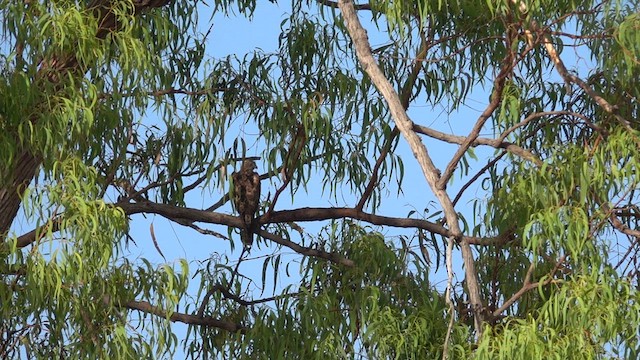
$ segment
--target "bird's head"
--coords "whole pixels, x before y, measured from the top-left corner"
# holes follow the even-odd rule
[[[258,168],[256,164],[253,160],[249,159],[247,159],[243,161],[241,168],[242,171],[252,171]]]

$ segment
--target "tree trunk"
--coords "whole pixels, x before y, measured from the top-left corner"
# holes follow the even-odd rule
[[[22,150],[19,154],[13,168],[9,170],[5,176],[10,179],[4,187],[0,188],[0,240],[4,241],[12,223],[16,216],[19,209],[24,194],[29,185],[34,178],[41,161],[38,157],[34,156],[29,150]]]
[[[0,189],[0,243],[4,241],[20,207],[24,193],[35,176],[41,161],[39,157],[33,154],[27,149],[21,149],[14,167],[7,170],[7,174],[2,174],[8,184]],[[94,0],[87,8],[95,9],[101,26],[96,35],[99,38],[105,38],[108,33],[118,28],[116,18],[110,9],[111,3],[107,0]],[[55,76],[64,71],[75,71],[79,74],[83,74],[87,69],[79,69],[77,59],[73,56],[58,64],[58,59],[53,59],[48,63],[43,60],[40,72],[46,69],[56,68],[52,75]],[[170,0],[139,0],[134,2],[135,15],[149,9],[162,7],[168,4]],[[55,77],[48,80],[55,82]]]

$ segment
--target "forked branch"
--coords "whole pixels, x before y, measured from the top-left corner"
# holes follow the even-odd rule
[[[348,32],[353,41],[359,63],[388,104],[393,119],[400,132],[408,143],[414,154],[431,189],[440,202],[448,224],[455,239],[459,241],[465,266],[465,275],[469,297],[474,313],[474,323],[476,332],[479,337],[482,332],[482,301],[472,252],[468,243],[461,239],[462,235],[458,217],[451,200],[443,187],[439,185],[440,175],[420,138],[413,130],[413,123],[408,116],[397,93],[377,64],[372,54],[368,37],[357,16],[353,1],[349,0],[340,0],[338,3]]]

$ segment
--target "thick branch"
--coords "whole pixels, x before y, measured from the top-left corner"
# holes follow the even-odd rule
[[[21,200],[25,191],[34,177],[41,162],[40,158],[36,156],[30,151],[26,149],[19,149],[20,152],[16,159],[14,167],[9,170],[13,172],[5,180],[9,180],[8,184],[4,187],[0,188],[0,243],[4,240],[21,204]]]
[[[128,215],[139,213],[152,213],[160,215],[170,220],[178,218],[201,222],[225,225],[240,228],[245,226],[241,218],[239,217],[202,210],[181,207],[170,205],[147,202],[139,203],[119,203],[115,205],[121,208]],[[287,247],[301,254],[320,258],[347,266],[355,266],[352,261],[337,254],[301,246],[291,241],[285,239],[261,229],[255,232],[265,238]],[[265,224],[261,221],[265,216],[257,220],[258,224]],[[274,212],[269,219],[271,220],[273,215],[278,213]]]
[[[350,218],[367,222],[374,225],[389,226],[401,228],[414,228],[424,230],[447,237],[453,236],[452,232],[440,224],[419,219],[389,217],[367,213],[355,208],[301,208],[293,210],[275,211],[268,218],[264,216],[256,220],[261,225],[283,223],[317,221]],[[207,210],[194,209],[150,202],[142,202],[138,203],[117,203],[113,205],[119,207],[128,215],[142,213],[157,214],[182,225],[194,228],[194,222],[217,224],[240,228],[244,225],[239,217],[217,213]],[[301,254],[326,258],[330,260],[334,259],[333,254],[326,253],[322,256],[318,255],[317,250],[301,247],[295,243],[264,231],[258,231],[260,235],[277,243],[291,248]],[[475,237],[462,235],[461,239],[471,245],[486,246],[501,246],[514,239],[509,232],[495,237]],[[19,248],[26,247],[37,240],[36,233],[47,230],[40,227],[20,236],[17,243]],[[212,235],[227,239],[218,233],[196,228],[198,232]],[[58,231],[60,216],[49,225],[43,226],[53,226],[52,232]],[[344,263],[342,259],[338,262],[348,266],[353,266],[352,262]]]
[[[179,218],[187,219],[193,221],[215,224],[221,224],[240,228],[244,227],[243,221],[238,217],[209,211],[156,203],[148,201],[149,202],[123,203],[115,203],[113,205],[122,209],[125,214],[129,215],[141,213],[150,213],[157,214],[170,219]]]
[[[278,211],[273,213],[269,219],[269,223],[282,223],[295,222],[316,221],[347,218],[350,218],[367,222],[371,224],[396,227],[401,228],[412,228],[421,229],[447,237],[453,236],[453,232],[442,225],[424,220],[407,218],[397,218],[378,215],[367,213],[355,208],[299,208],[301,209]],[[460,239],[472,245],[489,246],[500,246],[505,244],[514,239],[510,234],[503,234],[496,237],[475,237],[462,235]]]
[[[340,0],[338,4],[343,16],[347,30],[353,41],[358,59],[362,67],[386,101],[396,125],[409,144],[418,162],[429,185],[442,206],[447,222],[455,238],[459,240],[462,236],[458,216],[449,197],[444,188],[438,185],[440,176],[435,166],[419,136],[413,130],[413,123],[409,118],[398,95],[377,64],[372,55],[370,46],[366,32],[360,23],[352,0]],[[480,310],[483,306],[472,252],[468,242],[460,241],[461,250],[465,265],[466,281],[470,300],[474,313],[475,330],[479,336],[482,332],[482,315]]]
[[[29,232],[18,237],[16,244],[17,248],[22,248],[27,246],[38,240],[42,237],[42,234],[46,234],[47,231],[54,233],[58,231],[62,218],[61,216],[57,216],[49,222]]]

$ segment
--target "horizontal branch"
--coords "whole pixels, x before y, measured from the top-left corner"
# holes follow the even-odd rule
[[[452,232],[442,225],[421,219],[401,218],[382,216],[364,212],[355,208],[300,208],[300,209],[277,211],[272,213],[269,218],[269,223],[277,223],[300,222],[315,221],[350,218],[367,222],[374,225],[382,225],[403,228],[413,228],[422,229],[446,237],[454,236]],[[476,237],[462,235],[462,239],[473,245],[503,245],[513,238],[508,234],[504,234],[496,237]]]
[[[210,211],[157,203],[149,201],[137,202],[115,203],[112,205],[122,209],[126,215],[130,215],[142,213],[150,213],[160,215],[169,219],[181,218],[199,222],[226,225],[239,228],[244,227],[244,223],[239,217]]]
[[[479,145],[485,145],[493,147],[497,149],[503,149],[519,157],[532,162],[538,166],[542,166],[542,161],[529,151],[519,146],[509,142],[498,139],[492,139],[477,137],[470,145],[471,147],[475,147]],[[445,142],[457,144],[463,144],[466,139],[464,136],[453,135],[438,131],[428,127],[414,124],[413,129],[416,132]]]
[[[364,221],[374,225],[421,229],[446,237],[452,236],[451,231],[442,225],[425,220],[406,218],[400,218],[376,215],[354,208],[301,208],[291,210],[275,211],[267,217],[263,216],[257,220],[258,224],[263,225],[274,223],[305,222],[341,219],[346,218]],[[224,225],[239,228],[245,225],[239,217],[210,211],[149,202],[122,202],[111,205],[121,208],[126,215],[130,215],[143,213],[160,215],[170,220],[186,226],[191,226],[193,222]],[[287,247],[303,255],[319,257],[348,266],[354,266],[351,261],[333,254],[301,246],[294,242],[263,230],[257,230],[259,235],[274,242]],[[483,246],[501,246],[514,239],[509,232],[495,237],[479,237],[463,235],[462,239],[466,240],[469,244]],[[36,235],[39,228],[18,237],[17,243],[19,248],[26,247],[37,240]],[[58,231],[58,221],[53,221],[53,232]]]
[[[244,228],[244,223],[239,217],[203,210],[175,206],[150,202],[141,202],[139,203],[118,203],[113,205],[122,208],[126,215],[130,215],[138,213],[151,213],[160,215],[168,219],[173,221],[177,218],[207,223],[224,225],[239,228]],[[337,254],[301,246],[296,243],[261,229],[257,229],[256,233],[263,237],[281,245],[285,246],[303,255],[312,256],[344,265],[350,267],[355,265],[352,261]],[[262,225],[266,223],[259,221],[257,222]]]
[[[246,331],[246,327],[240,325],[229,321],[224,321],[207,316],[200,316],[176,312],[172,312],[168,319],[173,322],[179,322],[191,325],[200,325],[214,327],[229,331],[230,332],[239,332],[243,333]],[[132,310],[137,310],[160,317],[167,318],[167,313],[166,311],[145,301],[129,301],[123,306]]]
[[[149,314],[167,319],[173,322],[180,322],[185,324],[207,326],[214,327],[232,332],[238,332],[245,333],[247,329],[246,327],[236,323],[221,320],[199,314],[196,315],[177,312],[172,312],[169,316],[167,311],[146,301],[139,301],[134,300],[121,304],[112,304],[117,307],[140,311]],[[103,304],[107,306],[112,306],[111,295],[103,295],[102,300]]]
[[[16,245],[17,248],[22,248],[27,246],[38,240],[48,231],[54,233],[58,231],[62,219],[61,216],[57,216],[48,222],[41,226],[22,235],[17,238]]]

